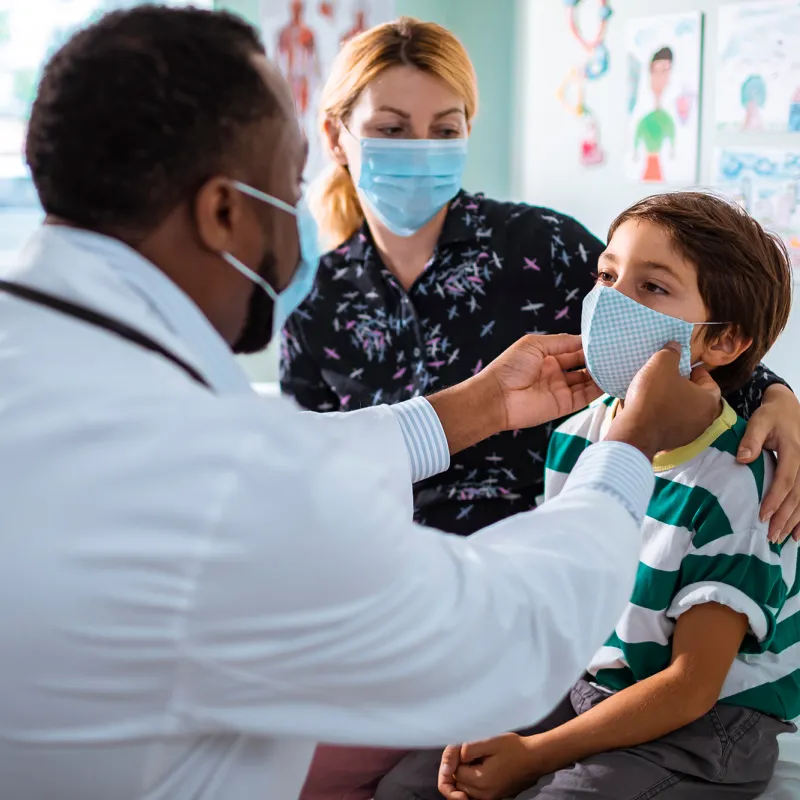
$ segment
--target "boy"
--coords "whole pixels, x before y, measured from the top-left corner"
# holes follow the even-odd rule
[[[375,800],[436,798],[436,771],[441,760],[437,789],[450,800],[472,800],[592,798],[598,800],[693,800],[758,797],[770,780],[778,757],[777,735],[795,729],[788,721],[800,714],[800,585],[796,542],[778,545],[768,540],[768,524],[759,519],[759,503],[773,476],[773,458],[766,454],[749,467],[735,460],[745,425],[724,402],[718,420],[697,440],[675,451],[659,454],[653,463],[657,484],[644,526],[640,565],[631,600],[618,626],[565,700],[548,719],[528,731],[409,757],[382,783]],[[671,339],[683,344],[682,372],[687,376],[693,363],[706,365],[725,393],[741,385],[786,325],[790,308],[791,268],[784,247],[743,211],[714,196],[696,193],[658,195],[635,204],[611,225],[608,247],[599,260],[598,286],[585,300],[582,333],[589,371],[609,396],[565,422],[551,440],[547,463],[546,499],[558,494],[584,448],[603,438],[634,375],[652,353]]]

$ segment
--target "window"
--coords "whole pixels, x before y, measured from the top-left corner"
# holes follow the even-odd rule
[[[133,0],[0,0],[0,263],[11,260],[41,221],[42,213],[23,158],[25,129],[44,63],[74,32],[109,11],[139,4]],[[212,7],[214,0],[165,0],[170,5],[190,5]]]

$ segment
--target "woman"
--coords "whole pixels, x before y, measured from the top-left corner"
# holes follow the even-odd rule
[[[547,209],[495,201],[460,190],[469,134],[477,106],[476,78],[467,54],[456,38],[440,26],[404,18],[369,30],[345,45],[335,62],[322,99],[323,130],[335,166],[316,189],[313,207],[333,249],[323,258],[314,292],[286,326],[282,351],[281,389],[307,408],[320,411],[346,410],[425,394],[472,376],[525,332],[579,333],[582,298],[595,285],[593,271],[604,245],[573,219]],[[501,435],[454,458],[449,472],[415,487],[415,516],[427,524],[462,536],[534,505],[544,483],[543,464],[552,425]],[[800,464],[800,405],[778,378],[760,367],[746,390],[727,400],[745,417],[753,416],[751,447],[760,453],[762,442],[778,450],[783,474],[764,507],[778,509],[773,518],[774,530],[790,532],[799,524],[797,475]],[[368,799],[378,778],[400,758],[400,752],[320,747],[303,798]]]

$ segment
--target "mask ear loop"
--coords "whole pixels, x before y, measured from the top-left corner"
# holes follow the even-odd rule
[[[224,260],[265,292],[274,303],[278,303],[278,294],[275,290],[265,279],[234,256],[228,252],[219,253]],[[298,212],[295,207],[273,196],[256,189],[240,181],[233,181],[232,185],[240,192],[280,209],[296,217]]]

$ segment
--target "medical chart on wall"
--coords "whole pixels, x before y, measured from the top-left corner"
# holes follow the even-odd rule
[[[795,272],[795,279],[800,281],[800,146],[796,149],[749,147],[725,147],[716,149],[714,181],[716,187],[740,204],[767,229],[780,235],[789,250]]]
[[[703,17],[699,12],[655,16],[630,20],[627,27],[627,102],[628,120],[625,159],[626,176],[633,181],[651,183],[692,183],[697,179],[700,111],[702,32]]]
[[[0,0],[0,181],[28,178],[22,154],[28,116],[37,88],[43,64],[73,33],[109,11],[136,5],[132,0]],[[166,5],[191,5],[212,8],[213,0],[173,0]],[[0,205],[13,204],[13,197],[7,196],[11,190],[6,186],[0,197]]]
[[[722,6],[719,10],[719,33],[717,49],[717,75],[721,77],[716,86],[716,117],[718,130],[729,130],[800,133],[800,0],[761,0],[756,2]]]
[[[299,119],[309,141],[309,156],[305,177],[308,182],[318,176],[328,162],[318,128],[320,93],[333,61],[343,42],[378,24],[395,18],[394,0],[260,0],[260,17],[263,39],[268,55],[279,67],[291,86]]]

